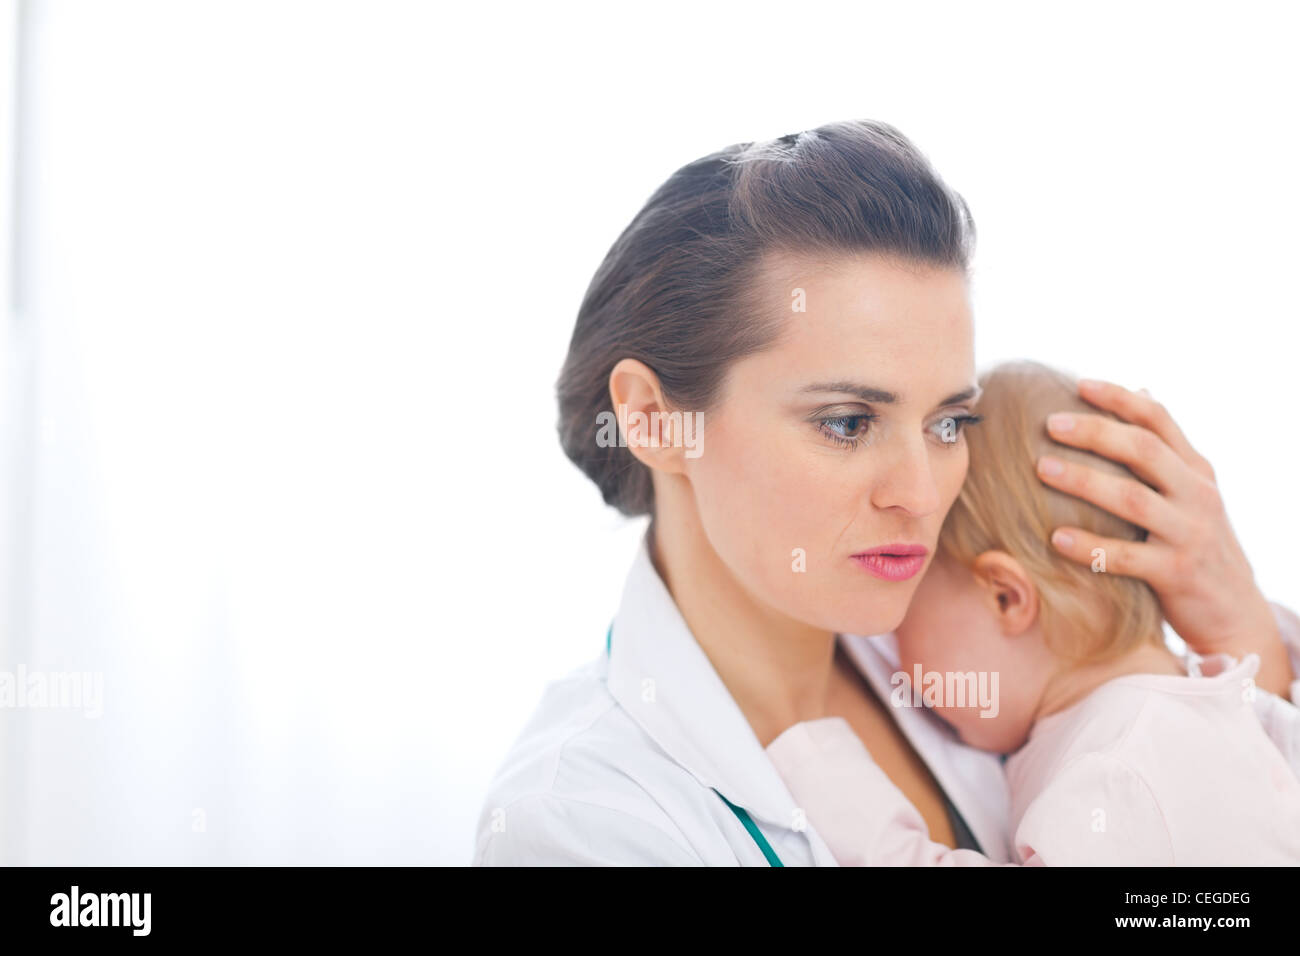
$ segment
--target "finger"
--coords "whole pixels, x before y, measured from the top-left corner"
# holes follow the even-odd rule
[[[1134,479],[1102,472],[1089,467],[1049,456],[1038,458],[1037,473],[1042,481],[1052,487],[1085,500],[1153,534],[1177,544],[1176,537],[1183,526],[1176,508],[1156,491]]]
[[[1061,554],[1077,563],[1089,566],[1099,573],[1108,573],[1140,578],[1159,590],[1161,581],[1170,563],[1170,549],[1151,542],[1138,542],[1104,537],[1073,527],[1064,526],[1054,530],[1051,539],[1052,546]]]
[[[1097,414],[1056,413],[1048,416],[1047,425],[1050,436],[1060,443],[1090,451],[1128,466],[1137,476],[1165,493],[1180,493],[1190,485],[1189,465],[1157,434],[1143,427],[1122,422]]]
[[[1185,461],[1199,471],[1209,467],[1209,462],[1194,449],[1180,428],[1165,408],[1148,395],[1140,395],[1114,383],[1083,379],[1078,384],[1080,396],[1095,406],[1111,412],[1128,422],[1147,428],[1157,434]]]

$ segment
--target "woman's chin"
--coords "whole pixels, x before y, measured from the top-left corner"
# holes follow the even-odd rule
[[[837,632],[868,636],[892,633],[902,621],[906,611],[906,602],[899,602],[898,608],[874,607],[867,609],[856,609],[840,617],[841,626],[829,628]]]
[[[864,591],[823,587],[814,592],[806,592],[797,596],[797,602],[788,601],[793,595],[779,595],[785,600],[772,603],[787,615],[808,625],[831,632],[867,636],[890,633],[903,621],[914,591],[912,587]]]

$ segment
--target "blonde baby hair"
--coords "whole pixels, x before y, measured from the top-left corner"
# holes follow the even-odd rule
[[[1001,364],[979,378],[982,390],[977,409],[985,421],[965,433],[970,451],[970,471],[960,494],[946,519],[940,537],[939,552],[967,568],[986,550],[1003,550],[1021,562],[1039,592],[1041,626],[1050,651],[1075,663],[1104,662],[1148,642],[1163,643],[1161,612],[1153,591],[1141,580],[1103,571],[1105,554],[1095,554],[1091,566],[1078,564],[1058,553],[1049,541],[1054,527],[1069,525],[1109,538],[1144,541],[1145,531],[1083,500],[1048,487],[1037,477],[1036,460],[1045,454],[1133,479],[1129,469],[1096,455],[1056,443],[1047,435],[1046,417],[1053,412],[1102,413],[1079,398],[1075,379],[1039,363],[1021,361]]]

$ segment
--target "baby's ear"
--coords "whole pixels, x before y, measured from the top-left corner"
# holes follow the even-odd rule
[[[993,613],[998,618],[1003,635],[1009,637],[1019,636],[1029,630],[1037,621],[1040,607],[1038,591],[1022,564],[1016,558],[1003,551],[989,550],[976,557],[971,570]]]

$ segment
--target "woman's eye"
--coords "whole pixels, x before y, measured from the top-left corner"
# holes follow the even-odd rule
[[[966,427],[982,422],[982,415],[964,414],[946,416],[935,422],[932,428],[936,437],[944,444],[955,444]]]
[[[846,447],[854,447],[863,443],[876,416],[863,414],[820,419],[820,431],[833,441]]]

